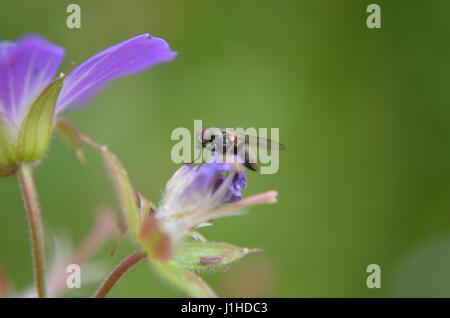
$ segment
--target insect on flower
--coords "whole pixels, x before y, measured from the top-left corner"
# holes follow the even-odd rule
[[[276,203],[277,191],[270,191],[243,199],[241,193],[247,186],[247,181],[245,171],[237,172],[231,164],[221,162],[216,154],[209,164],[192,165],[186,164],[179,168],[167,183],[160,204],[152,218],[154,218],[160,231],[166,234],[170,243],[170,249],[174,248],[178,243],[188,236],[195,234],[197,228],[207,225],[216,218],[240,214],[239,210],[252,205]]]
[[[241,163],[250,170],[256,171],[258,170],[257,157],[254,150],[257,146],[266,148],[270,150],[285,150],[286,146],[280,143],[267,139],[245,134],[238,133],[231,129],[225,128],[218,128],[214,127],[201,130],[197,137],[198,146],[209,150],[213,153],[216,153],[222,156],[224,162],[228,162],[226,157],[233,159],[229,162]]]

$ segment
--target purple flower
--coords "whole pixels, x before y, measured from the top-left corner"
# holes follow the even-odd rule
[[[202,226],[211,225],[210,221],[220,217],[242,214],[242,209],[251,206],[261,204],[272,204],[277,202],[277,191],[269,191],[251,196],[243,199],[241,191],[247,187],[245,170],[241,168],[239,163],[223,163],[217,155],[213,155],[209,163],[197,165],[186,164],[179,168],[167,183],[160,203],[156,211],[152,209],[148,213],[148,204],[142,204],[142,196],[138,194],[141,219],[140,231],[136,238],[148,253],[159,260],[168,260],[175,247],[190,235],[193,239],[207,240],[195,230]],[[129,224],[135,223],[132,219]]]
[[[208,164],[192,165],[186,164],[176,171],[167,184],[160,204],[155,216],[160,220],[164,231],[176,239],[180,238],[203,223],[217,216],[210,216],[206,217],[210,212],[215,210],[224,203],[236,202],[242,198],[241,191],[247,187],[245,171],[237,173],[233,170],[232,165],[224,163],[213,162]]]
[[[0,141],[4,144],[8,142],[12,144],[7,147],[0,147],[0,169],[4,166],[16,161],[22,161],[23,157],[17,154],[17,146],[13,143],[17,139],[22,126],[33,105],[53,81],[63,59],[66,50],[49,42],[45,39],[37,35],[27,35],[14,42],[0,41]],[[172,61],[177,52],[172,51],[164,40],[147,34],[142,34],[113,46],[95,55],[77,67],[65,78],[56,103],[53,114],[57,115],[68,109],[76,107],[84,103],[106,84],[114,79],[136,73],[158,64]],[[49,125],[53,124],[52,117]]]
[[[223,203],[227,203],[236,201],[242,198],[241,190],[245,189],[246,185],[246,177],[245,172],[236,174],[229,165],[213,163],[209,164],[203,164],[195,166],[188,164],[183,165],[172,177],[167,184],[159,210],[159,214],[176,214],[180,212],[191,211],[209,211],[215,209]],[[222,173],[228,173],[227,176]],[[174,197],[177,200],[173,201]]]

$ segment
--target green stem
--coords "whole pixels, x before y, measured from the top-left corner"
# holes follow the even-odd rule
[[[125,272],[142,260],[146,257],[146,253],[139,249],[134,252],[121,261],[106,278],[98,289],[93,296],[95,298],[104,298],[115,284],[122,276]]]
[[[45,265],[44,261],[45,257],[45,248],[43,234],[43,228],[41,219],[41,215],[38,197],[33,177],[32,165],[24,163],[20,165],[17,171],[17,176],[20,187],[22,191],[22,197],[25,204],[25,208],[28,215],[29,225],[32,241],[32,253],[34,264],[34,270],[37,293],[37,297],[46,297],[45,274]]]

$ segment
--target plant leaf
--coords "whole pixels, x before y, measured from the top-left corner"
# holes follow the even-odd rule
[[[186,269],[178,267],[170,262],[161,262],[150,257],[150,263],[155,270],[158,274],[172,285],[186,294],[190,297],[201,298],[213,298],[217,297],[214,291],[198,276],[194,273]]]
[[[179,245],[173,254],[170,261],[176,265],[181,267],[200,272],[221,270],[222,269],[231,263],[252,252],[259,252],[263,249],[251,249],[238,247],[227,243],[210,242],[206,242],[195,240],[186,240]]]
[[[63,75],[55,80],[48,86],[44,90],[33,103],[21,125],[18,136],[18,143],[17,160],[23,162],[31,162],[40,158],[44,153],[48,145],[52,132],[55,107],[63,82],[64,78]]]

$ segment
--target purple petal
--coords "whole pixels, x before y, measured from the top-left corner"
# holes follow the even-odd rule
[[[84,102],[97,92],[103,85],[117,78],[139,72],[158,64],[171,61],[175,56],[177,52],[172,51],[164,40],[147,34],[143,34],[120,43],[109,48],[95,55],[77,67],[67,76],[57,103],[56,112],[59,113],[66,109],[80,104]]]
[[[240,191],[244,190],[247,186],[247,181],[245,173],[237,173],[234,177],[233,179],[232,186],[235,191]]]
[[[229,193],[229,195],[225,198],[224,203],[230,203],[241,200],[242,198],[242,194],[239,192],[231,192],[233,193]]]
[[[35,99],[42,91],[53,79],[57,70],[61,64],[64,54],[64,49],[49,42],[40,36],[34,35],[27,35],[17,40],[17,42],[0,41],[0,111],[10,116],[18,126]]]
[[[226,201],[232,202],[238,200],[243,196],[239,192],[247,187],[247,181],[245,172],[243,173],[236,173],[231,184],[229,188],[229,197],[233,198]],[[232,165],[228,163],[224,163],[221,157],[217,154],[213,154],[209,166],[214,167],[218,170],[222,172],[230,172],[234,170]],[[216,183],[214,191],[220,186],[225,179],[225,175],[221,178]],[[234,162],[243,163],[242,159],[238,156],[234,156]],[[228,201],[232,199],[234,201]]]
[[[195,173],[195,177],[185,190],[183,194],[183,198],[190,197],[195,192],[200,194],[205,197],[210,193],[215,193],[222,185],[227,177],[221,173],[231,171],[230,165],[219,163],[212,163],[208,164],[204,164],[194,167],[197,169],[191,172]],[[246,188],[247,184],[245,172],[243,173],[238,173],[234,176],[232,181],[228,188],[224,197],[223,202],[217,202],[217,204],[234,202],[241,199],[242,197],[241,191]]]
[[[221,171],[217,165],[209,164],[202,164],[197,166],[193,166],[190,172],[190,176],[192,178],[183,193],[181,199],[187,199],[193,195],[193,193],[197,193],[205,197],[211,192],[214,192],[216,189],[216,183],[223,177],[224,177],[221,173]]]
[[[240,191],[241,191],[246,188],[247,183],[246,181],[246,177],[245,173],[241,173],[243,174],[236,174],[233,179],[232,183],[228,186],[227,192],[223,200],[223,203],[229,203],[237,201],[241,199],[242,199],[242,195]],[[223,175],[223,179],[217,183],[218,185],[217,187],[222,184],[226,177],[224,176]]]

